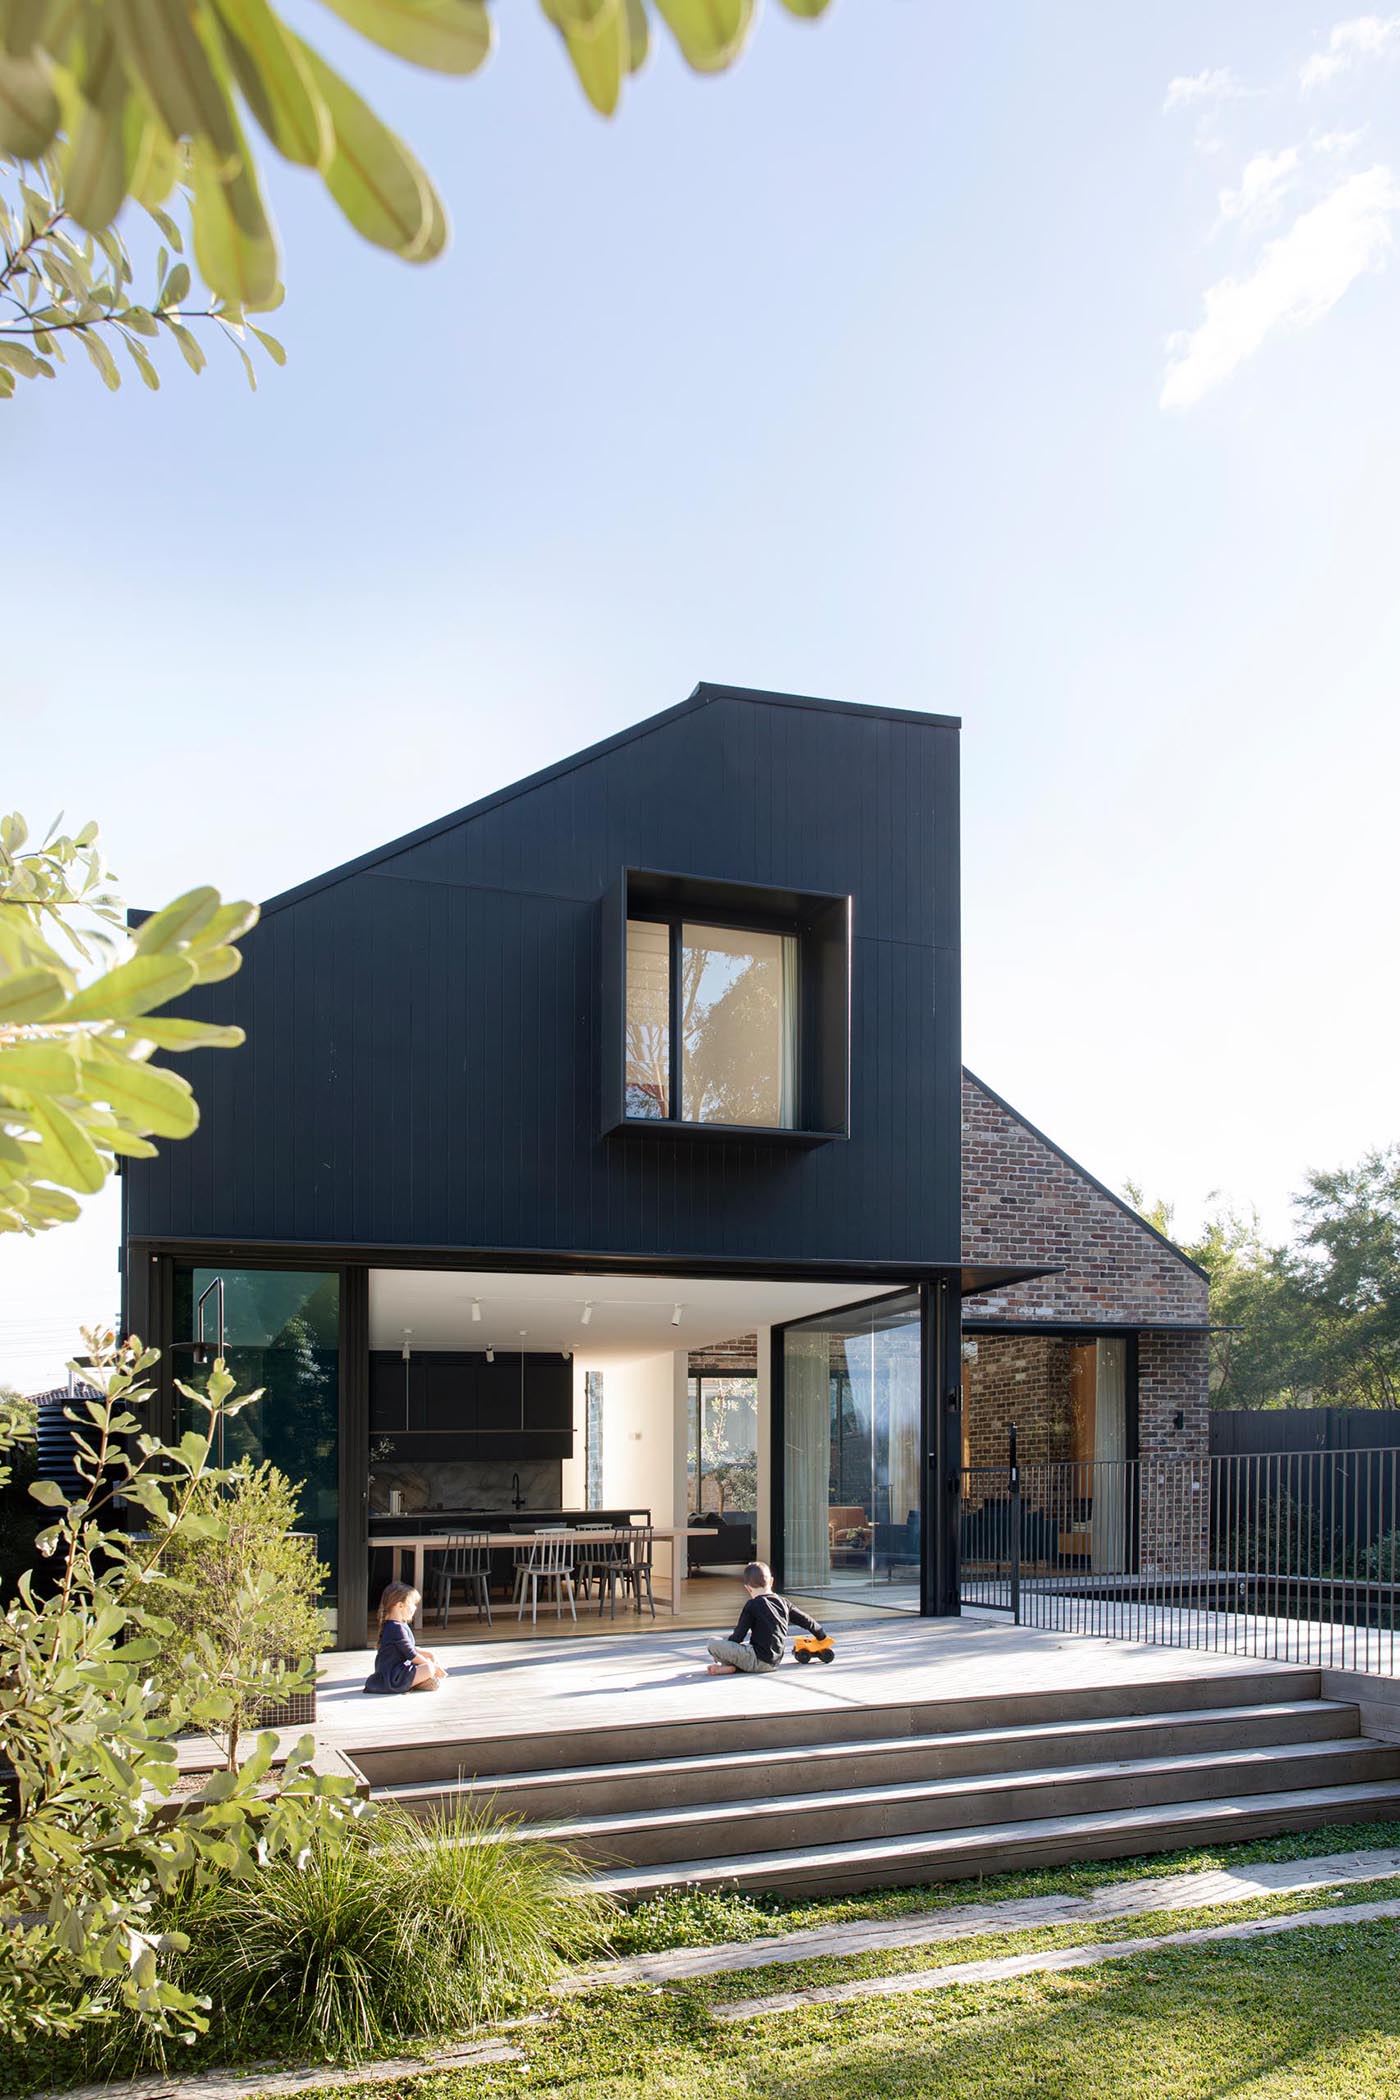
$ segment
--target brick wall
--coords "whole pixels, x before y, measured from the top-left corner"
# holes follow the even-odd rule
[[[1045,1263],[1061,1273],[967,1299],[964,1317],[1084,1320],[1086,1324],[1177,1321],[1200,1322],[1207,1317],[1207,1280],[1180,1254],[1064,1157],[975,1078],[963,1072],[963,1258],[971,1262]]]
[[[1143,1572],[1179,1575],[1204,1572],[1208,1560],[1209,1492],[1208,1346],[1206,1336],[1145,1334],[1139,1338],[1139,1565]]]
[[[969,1466],[1005,1467],[1008,1456],[1008,1429],[1013,1422],[1018,1430],[1018,1455],[1024,1464],[1068,1459],[1072,1454],[1069,1342],[1053,1336],[979,1336],[976,1359],[966,1363],[964,1379],[965,1447]]]
[[[688,1353],[688,1368],[691,1375],[755,1376],[757,1372],[757,1335],[752,1333]]]

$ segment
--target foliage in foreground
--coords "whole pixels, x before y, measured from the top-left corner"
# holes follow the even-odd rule
[[[158,1613],[170,1629],[150,1667],[153,1681],[165,1698],[178,1699],[192,1672],[226,1694],[228,1710],[211,1720],[208,1730],[230,1770],[236,1770],[240,1743],[285,1685],[303,1683],[309,1662],[329,1643],[317,1606],[328,1573],[317,1559],[315,1539],[295,1534],[300,1515],[300,1491],[275,1466],[243,1458],[221,1480],[207,1475],[196,1482],[188,1507],[191,1517],[219,1519],[214,1532],[186,1522],[169,1540],[148,1593],[148,1609]]]
[[[181,180],[191,185],[195,253],[200,273],[218,299],[241,311],[264,311],[280,297],[278,251],[250,138],[250,119],[281,158],[314,171],[357,233],[410,262],[431,261],[445,246],[448,225],[440,198],[414,155],[269,0],[8,0],[0,16],[0,152],[32,164],[57,147],[59,182],[75,222],[94,235],[109,230],[129,195],[148,208],[163,206]],[[757,15],[757,0],[540,0],[594,109],[611,115],[626,80],[647,58],[653,14],[661,18],[692,68],[720,72],[738,59]],[[328,7],[364,38],[424,69],[457,76],[476,72],[492,50],[493,22],[484,0],[325,0]],[[781,0],[790,15],[811,19],[824,12],[829,0]]]
[[[135,294],[135,267],[127,243],[113,226],[95,234],[78,227],[62,191],[56,153],[25,169],[0,154],[0,169],[10,176],[13,196],[0,195],[0,400],[13,394],[20,378],[53,377],[69,346],[80,346],[110,391],[120,389],[123,370],[114,351],[123,351],[146,387],[158,391],[160,379],[154,352],[173,344],[196,375],[208,361],[199,333],[222,339],[242,360],[250,387],[256,388],[256,370],[245,343],[251,335],[278,365],[286,360],[279,340],[246,320],[239,306],[227,299],[191,303],[191,271],[181,258],[185,239],[176,217],[159,205],[148,210],[162,242],[154,260],[154,287],[144,299]]]
[[[545,1841],[503,1842],[509,1828],[478,1812],[457,1808],[425,1822],[385,1807],[373,1811],[348,1840],[318,1838],[302,1862],[284,1856],[254,1878],[182,1891],[163,1911],[163,1921],[189,1941],[170,1966],[181,1989],[211,1999],[210,2027],[197,2052],[201,2061],[361,2059],[427,2035],[456,2035],[516,2011],[545,1992],[563,1963],[599,1948],[610,1906],[583,1879],[568,1852]],[[60,2076],[115,2075],[169,2060],[161,2038],[123,2022],[51,2066]]]
[[[223,1519],[193,1507],[202,1480],[224,1478],[208,1466],[220,1420],[260,1397],[233,1395],[233,1379],[217,1361],[203,1393],[179,1388],[206,1411],[207,1427],[168,1447],[144,1430],[137,1410],[152,1396],[144,1379],[156,1352],[90,1336],[94,1362],[82,1373],[100,1396],[73,1404],[81,1493],[70,1501],[55,1482],[37,1481],[29,1491],[56,1519],[36,1542],[54,1568],[44,1596],[26,1573],[0,1625],[0,1762],[5,1790],[0,1818],[0,2033],[64,2033],[123,2014],[160,2032],[196,2033],[205,2023],[195,1994],[172,1981],[168,1959],[182,1944],[158,1916],[159,1903],[181,1887],[227,1886],[269,1861],[300,1858],[314,1839],[356,1812],[351,1781],[311,1773],[309,1735],[284,1756],[276,1797],[258,1795],[277,1743],[268,1733],[238,1771],[218,1773],[178,1818],[160,1812],[177,1771],[173,1737],[182,1727],[209,1728],[225,1721],[234,1700],[264,1690],[270,1673],[260,1667],[244,1681],[215,1681],[194,1663],[174,1696],[162,1698],[148,1669],[171,1630],[148,1601],[167,1544],[180,1533],[217,1540]],[[0,1460],[27,1428],[15,1408],[0,1406]],[[118,1528],[117,1497],[141,1512],[145,1536]],[[238,1609],[251,1618],[268,1594],[252,1582]]]
[[[152,1137],[183,1138],[197,1127],[198,1113],[191,1087],[181,1075],[149,1063],[154,1053],[239,1045],[244,1031],[188,1019],[154,1019],[155,1010],[196,986],[216,983],[238,971],[242,960],[233,942],[256,922],[257,907],[247,902],[223,903],[214,888],[194,889],[148,919],[129,939],[122,933],[123,911],[110,887],[92,823],[70,838],[54,825],[39,845],[32,845],[22,816],[0,818],[0,1231],[38,1231],[78,1217],[78,1196],[99,1191],[119,1157],[153,1157]]]

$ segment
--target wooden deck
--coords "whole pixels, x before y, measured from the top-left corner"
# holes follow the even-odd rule
[[[977,1698],[1015,1692],[1050,1692],[1180,1682],[1187,1705],[1192,1682],[1237,1672],[1258,1677],[1276,1666],[1244,1658],[1024,1628],[970,1616],[948,1621],[864,1615],[839,1627],[836,1662],[829,1666],[785,1664],[774,1673],[712,1680],[705,1673],[705,1638],[731,1630],[732,1614],[717,1598],[709,1622],[677,1631],[646,1628],[623,1640],[584,1625],[566,1637],[506,1638],[443,1649],[448,1681],[438,1692],[394,1697],[365,1696],[361,1688],[373,1662],[369,1650],[337,1652],[322,1658],[316,1736],[329,1747],[379,1746],[625,1725],[633,1713],[639,1721],[696,1721],[712,1715],[829,1714],[834,1708]],[[694,1597],[710,1594],[708,1584],[696,1583]]]

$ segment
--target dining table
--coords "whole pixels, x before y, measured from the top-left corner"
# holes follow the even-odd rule
[[[576,1527],[543,1526],[536,1530],[474,1533],[465,1525],[433,1532],[397,1533],[373,1533],[369,1542],[372,1548],[389,1548],[397,1554],[412,1552],[412,1586],[419,1594],[420,1604],[412,1622],[415,1631],[421,1631],[427,1554],[449,1550],[453,1543],[465,1536],[492,1549],[511,1548],[522,1550],[541,1540],[564,1539],[570,1543],[595,1544],[618,1527],[580,1525]],[[714,1539],[714,1528],[652,1525],[650,1529],[655,1544],[667,1546],[669,1556],[667,1603],[673,1615],[681,1609],[687,1572],[685,1544],[690,1538]]]

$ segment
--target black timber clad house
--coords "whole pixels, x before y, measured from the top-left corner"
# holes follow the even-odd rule
[[[371,1271],[410,1270],[787,1279],[843,1286],[849,1303],[901,1288],[917,1293],[921,1534],[918,1602],[929,1613],[957,1609],[959,1290],[1022,1270],[961,1271],[958,722],[949,718],[702,684],[689,700],[564,762],[271,900],[245,946],[241,974],[191,997],[186,1010],[242,1024],[248,1044],[196,1067],[200,1130],[124,1171],[125,1321],[163,1348],[166,1423],[176,1416],[170,1377],[189,1376],[201,1334],[269,1390],[262,1413],[299,1423],[278,1462],[310,1479],[324,1546],[336,1565],[342,1641],[357,1646],[366,1606]],[[692,1072],[681,986],[698,926],[717,952],[767,941],[784,1008],[783,1073],[766,1095]],[[782,1346],[775,1327],[771,1493],[780,1574],[785,1520]],[[632,1005],[648,971],[653,1067],[638,1072]]]

